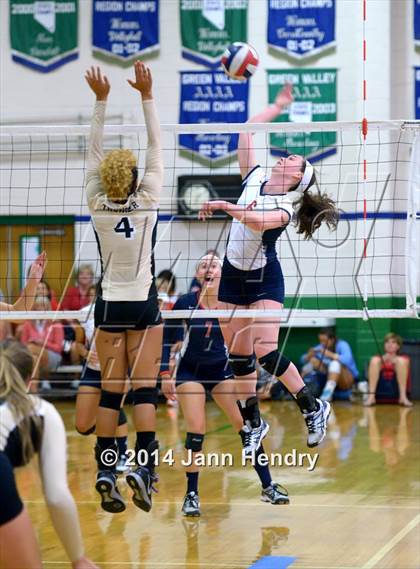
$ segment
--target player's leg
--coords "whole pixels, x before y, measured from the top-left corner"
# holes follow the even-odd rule
[[[48,354],[47,350],[43,348],[44,347],[31,342],[26,346],[32,355],[34,363],[32,375],[31,380],[29,386],[29,391],[32,393],[36,393],[38,390],[38,386],[42,371],[48,367]]]
[[[395,371],[398,384],[399,388],[399,404],[408,407],[412,407],[413,403],[408,399],[407,394],[407,385],[409,369],[409,363],[408,359],[397,355],[395,363]]]
[[[97,441],[95,451],[98,469],[96,488],[101,497],[101,505],[104,510],[113,513],[118,513],[125,510],[125,503],[116,485],[115,465],[118,460],[118,449],[115,437],[121,405],[124,396],[127,373],[126,336],[125,331],[111,332],[99,329],[96,333],[95,341],[101,370],[101,395],[97,411],[96,426]]]
[[[317,400],[310,390],[305,384],[296,367],[278,348],[278,338],[280,326],[280,319],[256,317],[253,328],[255,353],[260,364],[266,371],[280,380],[294,397],[306,422],[308,430],[308,438],[307,443],[310,448],[317,445],[325,438],[327,422],[330,411],[330,403]],[[249,308],[260,310],[281,310],[284,305],[274,300],[260,300],[252,304]]]
[[[211,391],[212,396],[216,403],[225,413],[234,428],[243,440],[243,420],[236,403],[235,386],[234,381],[230,379],[226,379],[216,384]],[[262,459],[260,464],[259,457],[265,454],[264,446],[261,444],[252,460],[252,464],[260,480],[262,488],[261,500],[275,504],[288,504],[289,500],[287,490],[278,484],[273,482],[268,464]]]
[[[206,429],[205,409],[206,396],[204,386],[195,381],[187,381],[177,385],[177,397],[182,410],[186,426],[185,451],[185,461],[190,464],[186,467],[187,488],[182,508],[183,515],[190,517],[196,517],[200,516],[200,507],[198,487],[199,473],[199,466],[195,464],[197,455],[201,453]]]
[[[382,358],[379,356],[373,356],[370,361],[368,371],[368,376],[369,394],[364,404],[365,406],[369,407],[375,405],[376,401],[376,391],[378,383],[380,378],[380,374],[382,365]]]
[[[156,439],[156,410],[158,398],[157,379],[159,372],[162,347],[163,326],[159,324],[142,330],[128,330],[127,335],[127,353],[129,362],[134,410],[134,421],[136,432],[136,455],[145,459],[145,464],[140,465],[126,476],[127,482],[134,491],[133,500],[137,506],[147,512],[151,510],[153,483],[157,481],[155,470],[155,457],[153,453],[158,451],[158,443]]]
[[[257,374],[256,375],[253,333],[253,318],[231,318],[230,320],[220,319],[219,323],[229,352],[229,361],[231,369],[235,377],[235,389],[238,403],[244,426],[244,456],[251,456],[253,451],[259,447],[263,438],[267,434],[269,427],[260,416],[256,392]],[[237,306],[224,302],[220,304],[220,308],[230,310],[247,308],[244,306]]]

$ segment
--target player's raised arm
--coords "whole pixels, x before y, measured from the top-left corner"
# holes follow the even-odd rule
[[[270,122],[279,116],[284,108],[293,101],[292,88],[292,84],[286,84],[284,88],[280,91],[279,91],[273,104],[268,106],[260,113],[254,116],[247,121],[249,123],[257,123]],[[257,165],[255,154],[253,139],[253,133],[242,133],[239,135],[238,150],[238,159],[242,178],[245,178],[248,173]]]
[[[103,132],[107,99],[110,91],[110,84],[106,76],[102,74],[100,68],[93,66],[85,72],[85,78],[89,86],[95,95],[96,99],[91,125],[89,140],[87,168],[87,182],[89,182],[89,177],[93,174],[98,175],[99,166],[103,158]],[[89,193],[89,188],[86,189]]]
[[[142,190],[147,193],[149,198],[158,201],[163,183],[163,164],[161,146],[161,140],[160,125],[154,100],[152,87],[153,83],[150,68],[140,61],[136,61],[134,65],[135,79],[133,80],[127,79],[128,83],[141,94],[142,103],[148,139],[145,164],[145,172],[140,185]]]
[[[0,303],[0,311],[22,311],[31,310],[35,299],[37,284],[41,281],[47,262],[47,253],[44,251],[35,259],[31,267],[26,284],[21,295],[13,305],[1,302]]]

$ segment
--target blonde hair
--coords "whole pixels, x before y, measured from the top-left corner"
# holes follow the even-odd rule
[[[0,346],[0,400],[6,401],[15,419],[18,426],[22,448],[22,455],[25,463],[29,462],[36,450],[32,436],[35,427],[35,440],[39,441],[41,432],[41,419],[34,414],[36,400],[28,394],[26,385],[24,380],[32,374],[33,366],[33,359],[31,354],[27,348],[18,342],[13,341]]]
[[[125,199],[129,193],[133,180],[133,170],[137,165],[136,159],[133,153],[127,149],[117,149],[109,152],[102,161],[100,167],[100,174],[102,185],[109,199],[118,200]]]

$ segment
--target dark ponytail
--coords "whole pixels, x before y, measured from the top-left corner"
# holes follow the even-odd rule
[[[295,204],[296,211],[295,218],[297,229],[297,233],[303,234],[305,240],[310,239],[315,231],[325,222],[331,231],[336,230],[339,219],[339,213],[333,200],[329,197],[327,193],[309,193],[309,188],[315,184],[316,178],[314,174],[307,188],[299,200]]]

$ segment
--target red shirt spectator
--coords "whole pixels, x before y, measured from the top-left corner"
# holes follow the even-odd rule
[[[93,285],[94,275],[91,265],[81,265],[77,275],[77,285],[68,289],[61,304],[61,310],[79,310],[90,303],[89,289]]]
[[[35,343],[39,345],[44,345],[47,349],[55,352],[61,354],[63,346],[64,334],[63,326],[60,322],[40,321],[35,321],[31,320],[25,322],[22,329],[21,342],[25,344],[31,343]]]

